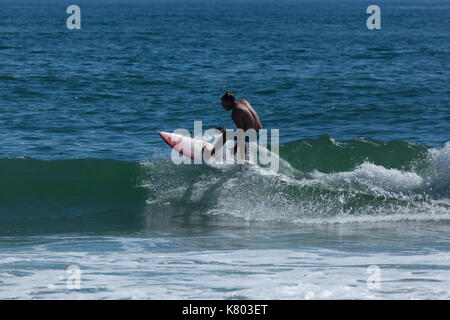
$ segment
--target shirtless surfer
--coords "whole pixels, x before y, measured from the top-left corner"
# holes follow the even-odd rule
[[[262,125],[256,112],[250,104],[244,99],[237,100],[232,92],[227,91],[221,99],[221,103],[224,109],[228,111],[232,110],[231,117],[238,129],[242,129],[244,132],[250,129],[254,129],[257,133],[261,128],[262,130]],[[227,139],[225,130],[222,128],[219,129],[222,131],[222,139],[219,138],[217,142],[211,152],[211,155],[214,155],[217,148],[219,148],[224,145]],[[238,145],[237,143],[234,148],[234,153],[236,153]]]

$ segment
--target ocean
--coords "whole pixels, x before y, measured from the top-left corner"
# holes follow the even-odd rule
[[[248,0],[117,0],[105,1],[0,0],[0,299],[450,299],[450,3],[444,0],[376,1],[381,10],[381,30],[369,30],[366,25],[368,1]],[[257,112],[265,129],[279,129],[280,170],[268,173],[255,164],[235,165],[219,168],[203,165],[174,165],[170,150],[157,131],[193,130],[195,121],[202,121],[204,129],[218,127],[235,128],[229,114],[220,106],[220,97],[228,90],[249,101]],[[68,30],[66,8],[74,3],[80,7],[81,29]]]

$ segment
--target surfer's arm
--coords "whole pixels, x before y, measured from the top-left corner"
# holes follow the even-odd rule
[[[222,137],[218,139],[216,143],[211,151],[211,156],[214,156],[215,152],[216,149],[221,147],[225,144],[227,139],[226,134],[226,132],[222,131]]]
[[[245,120],[244,119],[247,114],[249,112],[245,110],[245,111],[238,109],[239,110],[234,110],[231,115],[231,117],[235,124],[238,129],[246,130]]]

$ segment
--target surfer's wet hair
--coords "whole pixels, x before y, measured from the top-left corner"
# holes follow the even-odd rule
[[[232,92],[228,91],[222,96],[221,100],[224,101],[235,102],[235,96]]]

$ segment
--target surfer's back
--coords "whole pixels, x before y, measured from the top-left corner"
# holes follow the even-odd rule
[[[233,109],[232,116],[233,121],[236,123],[237,127],[244,130],[253,129],[257,131],[262,130],[262,125],[256,112],[253,108],[249,103],[249,102],[244,99],[236,100],[235,108]]]

